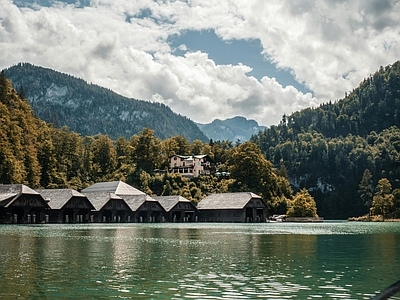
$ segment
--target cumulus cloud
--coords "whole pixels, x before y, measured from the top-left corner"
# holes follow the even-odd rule
[[[0,1],[0,68],[3,69],[19,62],[27,62],[51,68],[80,77],[129,97],[166,103],[175,111],[198,122],[210,122],[216,118],[225,118],[240,115],[255,119],[264,126],[278,123],[284,113],[289,114],[294,111],[343,97],[344,93],[356,87],[362,79],[380,67],[399,60],[400,46],[400,2],[393,0],[276,0],[265,1],[249,0],[228,0],[158,1],[144,0],[134,1],[94,0],[87,6],[57,2],[51,7],[17,7],[12,1]],[[279,68],[291,72],[297,81],[307,86],[314,94],[305,94],[290,86],[284,87],[273,78],[266,76],[259,81],[249,75],[251,68],[242,64],[232,65],[217,65],[206,53],[189,51],[183,43],[178,49],[187,53],[183,56],[176,56],[168,43],[168,38],[173,35],[179,35],[189,30],[214,30],[219,37],[226,41],[234,39],[259,39],[263,47],[262,54]]]

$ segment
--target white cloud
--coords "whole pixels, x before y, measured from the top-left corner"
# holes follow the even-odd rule
[[[168,105],[175,111],[199,122],[209,122],[216,118],[225,118],[240,115],[255,119],[264,125],[277,124],[283,114],[343,97],[344,93],[356,87],[362,79],[382,66],[392,63],[399,59],[400,47],[400,2],[393,0],[282,0],[260,1],[255,0],[219,1],[202,0],[184,1],[123,1],[103,0],[91,1],[91,6],[80,8],[59,3],[53,7],[31,8],[18,8],[10,1],[0,1],[0,69],[5,68],[19,62],[29,62],[71,74],[108,88],[129,97],[162,102]],[[260,39],[264,49],[263,53],[279,67],[290,71],[298,81],[305,84],[315,95],[301,93],[291,86],[284,88],[274,79],[266,76],[260,82],[248,75],[250,68],[243,65],[218,65],[202,52],[187,53],[184,57],[175,56],[166,40],[173,34],[180,34],[187,30],[214,30],[223,39]],[[187,51],[186,46],[181,44],[180,51]]]

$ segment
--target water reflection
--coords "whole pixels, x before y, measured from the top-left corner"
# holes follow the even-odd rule
[[[319,224],[169,224],[81,225],[0,226],[0,256],[2,263],[0,267],[0,298],[86,298],[107,299],[111,298],[196,299],[221,299],[284,298],[311,299],[315,298],[348,299],[368,299],[371,294],[398,280],[398,266],[400,262],[400,232],[399,227],[385,224],[323,223]]]

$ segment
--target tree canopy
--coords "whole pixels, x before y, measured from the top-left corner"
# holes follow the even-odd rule
[[[287,213],[286,212],[287,217],[307,217],[314,218],[318,217],[317,212],[316,204],[314,199],[309,193],[306,189],[302,189],[294,196],[293,200],[289,201]]]

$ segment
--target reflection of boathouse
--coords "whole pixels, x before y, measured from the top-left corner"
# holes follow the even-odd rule
[[[198,213],[197,209],[192,202],[185,198],[181,196],[177,195],[171,196],[158,196],[152,197],[159,202],[166,212],[166,221],[171,222],[192,222],[196,221],[198,217]]]
[[[49,216],[49,222],[56,223],[80,223],[93,221],[90,218],[90,214],[94,207],[87,197],[75,190],[71,189],[45,189],[43,190],[37,190],[44,198],[48,203],[50,209],[47,213]]]
[[[46,221],[45,209],[50,208],[42,196],[42,195],[30,188],[22,184],[0,184],[0,223],[41,223]]]
[[[236,193],[230,193],[212,194],[206,197],[199,202],[197,208],[200,214],[200,221],[209,222],[265,222],[266,218],[266,205],[260,196],[250,192],[240,192]]]

